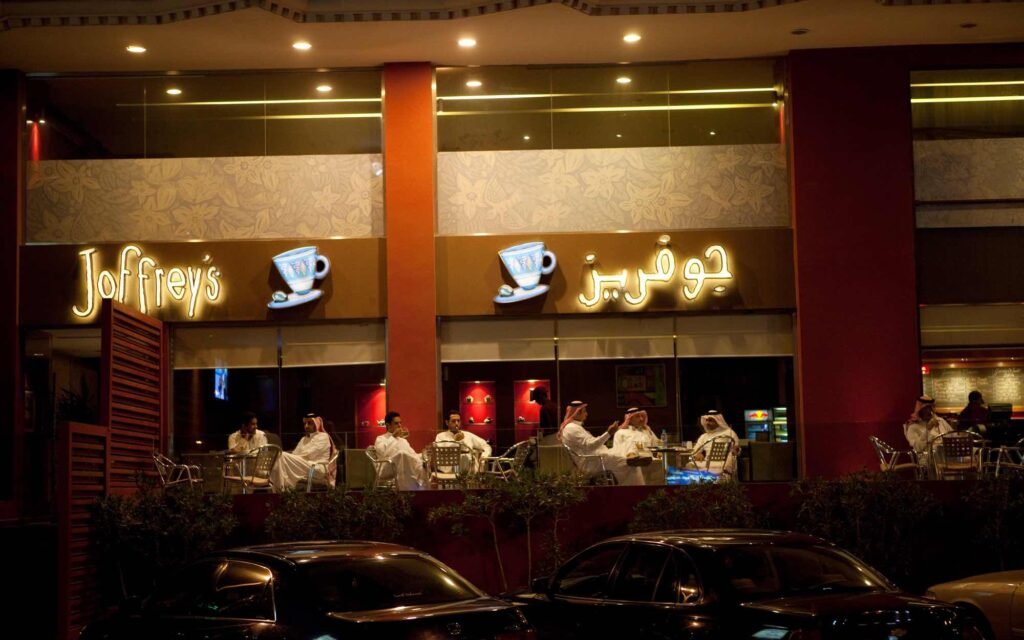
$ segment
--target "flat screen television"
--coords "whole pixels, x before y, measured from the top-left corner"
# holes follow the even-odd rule
[[[214,398],[220,400],[228,400],[228,368],[215,368],[214,383]]]

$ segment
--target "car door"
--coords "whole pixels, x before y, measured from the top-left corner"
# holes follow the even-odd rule
[[[693,563],[685,553],[668,545],[649,543],[631,543],[620,562],[603,609],[601,626],[611,634],[654,639],[701,639],[713,637],[718,627],[714,618],[708,615],[698,574]]]
[[[200,637],[206,640],[254,640],[261,637],[273,637],[277,636],[276,615],[273,594],[274,585],[273,574],[270,569],[257,563],[235,560],[228,560],[223,563],[214,580],[213,586],[198,597],[186,622],[188,626],[186,637]]]
[[[1024,639],[1024,586],[1018,583],[1013,594],[1011,608],[1011,620],[1013,639]]]
[[[607,596],[610,580],[627,544],[617,542],[596,545],[579,554],[564,565],[556,574],[549,585],[548,591],[529,603],[527,616],[532,624],[537,628],[541,638],[578,639],[600,637],[607,635],[600,629],[600,610]]]

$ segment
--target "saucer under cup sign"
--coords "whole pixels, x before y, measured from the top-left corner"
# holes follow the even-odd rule
[[[519,286],[514,289],[504,284],[499,290],[499,294],[493,301],[500,303],[509,303],[528,299],[542,295],[548,291],[549,285],[539,283],[541,276],[551,274],[557,265],[556,257],[553,252],[546,250],[543,242],[537,241],[509,247],[498,252],[503,264]],[[545,266],[547,260],[551,261]]]
[[[274,309],[293,307],[319,298],[323,294],[322,290],[313,288],[314,282],[325,278],[330,271],[330,262],[327,256],[319,255],[317,246],[306,246],[284,252],[273,257],[273,261],[278,271],[292,292],[287,294],[279,291],[274,293],[268,307]]]

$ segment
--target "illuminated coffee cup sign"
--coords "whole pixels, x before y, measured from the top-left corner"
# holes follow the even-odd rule
[[[80,251],[82,281],[79,290],[84,298],[83,304],[71,306],[74,316],[83,320],[91,318],[99,309],[99,299],[113,299],[121,303],[134,298],[140,311],[145,314],[152,308],[160,309],[167,305],[179,305],[186,311],[188,318],[194,318],[201,301],[216,303],[221,296],[222,288],[220,280],[221,274],[208,255],[204,256],[201,264],[166,266],[160,264],[136,245],[125,245],[120,251],[117,265],[114,271],[99,268],[100,257],[95,247]]]
[[[668,286],[677,275],[676,258],[669,246],[670,236],[664,235],[658,239],[661,246],[655,256],[651,272],[639,267],[636,271],[635,285],[630,283],[630,273],[628,268],[616,273],[605,274],[600,272],[595,264],[597,256],[593,253],[586,255],[585,262],[590,265],[592,284],[590,294],[578,293],[578,301],[587,308],[592,308],[601,303],[616,302],[621,299],[630,306],[641,306],[645,304],[653,287]],[[696,301],[705,289],[706,284],[711,281],[710,287],[713,294],[722,295],[726,293],[728,285],[732,283],[733,275],[729,269],[727,251],[720,245],[711,245],[704,250],[703,257],[690,257],[684,263],[678,279],[682,280],[681,295],[688,302]]]

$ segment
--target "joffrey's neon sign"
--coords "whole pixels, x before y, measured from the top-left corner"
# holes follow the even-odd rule
[[[97,299],[114,299],[124,304],[130,290],[134,289],[139,309],[144,314],[149,313],[150,301],[155,309],[163,308],[165,301],[169,304],[184,303],[187,307],[187,316],[194,319],[198,303],[202,297],[213,304],[219,300],[222,288],[219,278],[221,274],[208,255],[203,258],[203,265],[165,268],[158,265],[157,260],[145,255],[140,246],[128,244],[121,249],[116,273],[105,269],[97,270],[97,251],[94,247],[78,252],[82,262],[84,305],[72,305],[72,312],[77,318],[88,319],[98,311]],[[149,297],[148,289],[152,289],[153,297]],[[152,287],[146,284],[152,280]]]
[[[654,258],[654,271],[648,272],[641,268],[636,269],[636,293],[630,290],[628,269],[623,269],[620,273],[602,274],[594,264],[596,257],[593,253],[586,255],[586,262],[591,266],[592,292],[589,297],[579,292],[578,301],[590,309],[602,301],[607,302],[622,300],[630,306],[643,306],[648,299],[652,286],[670,283],[676,273],[676,257],[668,247],[670,239],[667,235],[662,235],[657,242],[661,247]],[[686,301],[691,302],[698,299],[707,280],[721,281],[712,288],[714,293],[721,294],[726,291],[726,282],[731,282],[734,276],[729,269],[727,251],[720,245],[710,245],[703,251],[703,258],[691,257],[683,264],[681,294]],[[709,271],[705,260],[712,264],[717,262],[718,271]]]

